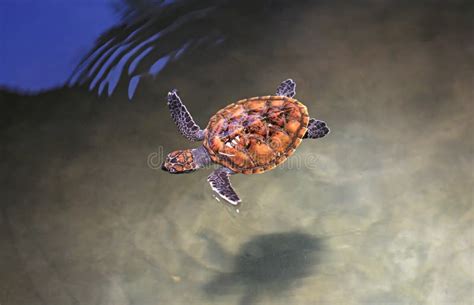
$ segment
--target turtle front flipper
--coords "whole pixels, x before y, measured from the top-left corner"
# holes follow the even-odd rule
[[[303,137],[304,138],[310,138],[314,139],[323,137],[330,132],[330,130],[326,123],[323,121],[312,118],[311,118],[308,125],[308,129],[306,133]]]
[[[296,86],[295,82],[291,79],[287,79],[280,84],[276,91],[276,96],[284,96],[292,98],[296,95]]]
[[[218,193],[220,197],[221,197],[231,204],[234,205],[238,205],[241,201],[240,199],[234,190],[230,182],[229,176],[235,172],[225,167],[220,167],[210,174],[207,179],[211,186],[213,190]]]
[[[168,93],[168,105],[171,115],[179,130],[182,135],[188,139],[194,141],[200,141],[204,139],[204,132],[194,121],[192,117],[178,95],[176,88]]]

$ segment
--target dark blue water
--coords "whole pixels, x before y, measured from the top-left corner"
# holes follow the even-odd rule
[[[0,86],[32,91],[46,90],[63,85],[70,75],[84,53],[93,46],[98,36],[121,20],[114,11],[109,0],[96,0],[76,1],[72,3],[54,0],[38,1],[17,1],[5,0],[0,3],[0,33],[1,37],[0,58]]]

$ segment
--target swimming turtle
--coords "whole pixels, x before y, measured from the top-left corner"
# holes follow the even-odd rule
[[[254,97],[240,100],[225,107],[212,116],[206,128],[202,129],[197,125],[181,100],[176,89],[168,92],[168,104],[171,115],[181,134],[188,139],[194,141],[204,141],[200,147],[192,149],[179,150],[169,153],[162,165],[162,169],[172,174],[188,173],[213,163],[221,166],[212,172],[207,179],[214,191],[231,204],[238,205],[241,201],[230,183],[230,175],[238,173],[247,174],[262,173],[271,169],[284,162],[295,150],[304,138],[314,139],[323,137],[330,132],[326,122],[309,117],[306,106],[294,98],[296,85],[292,79],[287,79],[278,86],[275,95]]]

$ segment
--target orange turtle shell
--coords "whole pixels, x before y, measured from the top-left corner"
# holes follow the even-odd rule
[[[297,100],[292,98],[281,96],[264,96],[245,99],[233,103],[218,111],[210,120],[205,132],[204,146],[208,151],[211,158],[214,162],[229,168],[238,173],[248,174],[259,173],[272,169],[286,160],[300,144],[307,130],[309,118],[306,106]]]

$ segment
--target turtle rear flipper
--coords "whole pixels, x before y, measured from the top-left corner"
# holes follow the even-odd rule
[[[276,91],[276,96],[284,96],[292,98],[296,95],[296,86],[295,82],[291,79],[287,79],[280,84]]]
[[[182,135],[188,139],[194,141],[200,141],[204,139],[204,132],[194,121],[191,115],[181,100],[177,93],[176,88],[168,93],[167,100],[168,98],[168,105],[171,115],[179,130]]]
[[[314,139],[323,137],[330,132],[330,130],[326,123],[323,121],[312,118],[311,118],[308,124],[308,129],[306,133],[303,137],[304,138],[310,138]]]
[[[212,189],[219,194],[220,198],[221,197],[233,205],[238,205],[241,201],[232,186],[230,182],[229,176],[235,172],[225,167],[220,167],[210,174],[207,179],[210,184]]]

